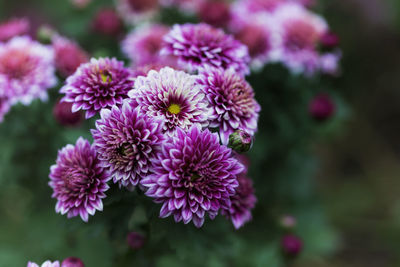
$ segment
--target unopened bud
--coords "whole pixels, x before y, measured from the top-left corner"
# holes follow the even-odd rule
[[[253,141],[253,137],[249,134],[242,130],[237,130],[229,136],[229,140],[228,147],[232,148],[234,150],[239,153],[243,153],[249,151],[252,145]]]

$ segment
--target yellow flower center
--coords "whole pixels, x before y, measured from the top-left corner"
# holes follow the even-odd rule
[[[168,111],[172,114],[179,114],[181,111],[181,107],[177,104],[172,104],[168,107]]]
[[[100,73],[100,76],[102,80],[102,82],[107,83],[112,81],[111,75],[110,74],[106,72],[107,73]]]

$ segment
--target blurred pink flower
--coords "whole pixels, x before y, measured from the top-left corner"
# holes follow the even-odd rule
[[[29,31],[29,22],[27,19],[23,18],[14,18],[0,24],[0,41],[6,41],[16,36],[21,35],[27,34]]]

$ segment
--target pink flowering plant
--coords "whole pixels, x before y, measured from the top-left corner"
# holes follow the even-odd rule
[[[52,214],[48,224],[59,222],[64,229],[54,231],[53,239],[62,231],[72,235],[70,245],[82,240],[76,236],[95,236],[93,243],[88,237],[83,243],[87,247],[101,239],[99,250],[114,244],[114,248],[94,257],[78,254],[61,262],[52,260],[62,258],[66,253],[50,253],[51,259],[31,255],[26,259],[44,263],[40,265],[30,261],[27,266],[69,267],[84,266],[85,259],[93,266],[107,266],[98,259],[104,256],[112,266],[126,266],[135,261],[143,266],[173,266],[183,259],[185,263],[195,265],[204,260],[207,266],[213,262],[234,261],[237,254],[247,253],[248,249],[268,249],[266,244],[251,243],[265,227],[264,223],[275,216],[271,211],[274,206],[283,214],[288,207],[275,201],[274,184],[278,179],[279,164],[303,164],[291,162],[288,156],[299,141],[288,133],[297,131],[303,140],[310,140],[330,117],[335,118],[335,106],[329,90],[322,92],[316,84],[317,79],[331,79],[339,74],[341,53],[326,20],[310,9],[311,1],[279,0],[205,0],[197,1],[117,0],[107,4],[94,1],[64,1],[82,15],[91,13],[91,20],[69,32],[67,26],[47,25],[36,26],[36,35],[28,36],[29,18],[8,20],[0,25],[0,122],[7,127],[18,116],[26,115],[29,134],[38,141],[20,149],[34,159],[37,152],[46,166],[46,174],[40,166],[40,180],[32,180],[34,190],[47,182],[42,178],[48,176],[45,199],[53,198],[51,205],[58,215]],[[242,259],[242,266],[251,266],[261,259],[252,254],[254,259]],[[229,249],[217,256],[211,252],[224,246]],[[16,138],[17,128],[10,127],[9,139]],[[276,169],[276,176],[262,173],[269,168]],[[17,177],[27,177],[23,170],[16,170]],[[196,253],[204,253],[204,259],[193,257]],[[308,85],[301,89],[292,81]],[[10,153],[10,163],[17,154]],[[79,227],[89,233],[76,232]],[[143,255],[132,253],[143,249]],[[78,245],[69,251],[78,252]],[[81,250],[93,255],[91,249]],[[273,235],[265,237],[270,243]]]

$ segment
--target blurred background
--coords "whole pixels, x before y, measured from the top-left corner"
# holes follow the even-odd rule
[[[312,144],[312,149],[316,156],[310,165],[317,173],[310,178],[313,184],[313,199],[319,200],[318,211],[323,214],[324,227],[307,239],[307,224],[313,224],[314,216],[300,215],[298,234],[311,242],[305,242],[306,254],[293,264],[302,267],[318,266],[325,267],[335,266],[342,267],[391,267],[400,266],[400,170],[400,0],[319,0],[318,10],[328,21],[331,29],[339,35],[343,52],[342,76],[332,81],[329,86],[342,96],[346,115],[335,134],[325,136]],[[50,199],[51,191],[47,186],[48,169],[43,167],[53,165],[57,150],[68,142],[73,143],[78,135],[90,136],[87,131],[71,130],[60,136],[61,128],[41,111],[45,108],[49,112],[53,104],[35,102],[29,109],[21,107],[12,111],[8,121],[0,129],[0,164],[12,162],[13,166],[0,166],[0,239],[0,266],[17,266],[31,258],[41,260],[37,255],[55,258],[54,250],[62,250],[57,256],[83,255],[88,266],[110,266],[113,256],[109,247],[120,250],[119,243],[109,243],[103,225],[83,226],[77,222],[71,224],[64,218],[54,213],[54,201]],[[98,55],[112,53],[118,57],[118,43],[110,39],[103,39],[98,42],[91,42],[92,35],[86,34],[96,9],[86,12],[74,11],[67,0],[58,0],[56,6],[53,0],[20,0],[10,1],[0,0],[0,20],[18,16],[28,16],[34,25],[50,24],[66,35],[77,39],[82,46]],[[276,266],[268,255],[260,258],[258,266]],[[320,253],[307,253],[307,247]],[[56,99],[58,93],[53,91],[51,98]],[[23,142],[23,146],[15,147],[17,142]],[[263,211],[255,210],[255,217]],[[98,264],[99,254],[104,259]],[[26,140],[28,128],[30,140]],[[30,177],[42,177],[40,181]],[[85,128],[91,128],[88,121]],[[59,138],[50,138],[55,134]]]

